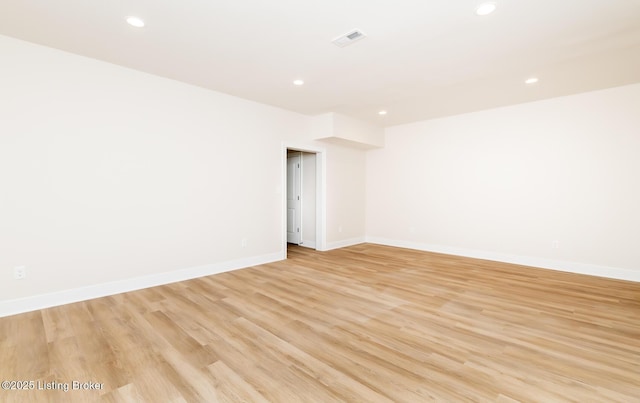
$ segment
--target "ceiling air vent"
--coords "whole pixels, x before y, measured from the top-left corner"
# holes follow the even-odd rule
[[[366,37],[366,36],[362,31],[358,30],[353,30],[337,38],[332,41],[335,45],[340,47],[344,47],[360,40]]]

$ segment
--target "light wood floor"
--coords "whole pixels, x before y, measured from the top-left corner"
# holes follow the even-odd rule
[[[0,401],[66,401],[309,402],[420,402],[433,401],[640,402],[640,284],[366,244],[324,253],[293,247],[286,261],[0,319],[0,379],[65,383],[90,381],[104,383],[104,390],[84,391],[0,391]]]

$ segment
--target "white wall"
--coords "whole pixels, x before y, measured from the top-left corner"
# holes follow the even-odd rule
[[[367,157],[367,236],[370,241],[514,262],[640,281],[640,84],[628,86],[388,128],[385,148],[369,151]]]
[[[365,150],[384,146],[384,129],[370,123],[337,113],[325,113],[325,114],[314,116],[312,120],[312,126],[310,130],[313,139],[317,139],[326,142],[348,146]]]
[[[47,299],[47,304],[97,295],[107,289],[115,291],[277,259],[284,254],[282,242],[282,145],[286,140],[312,145],[309,117],[90,59],[0,36],[0,293],[0,315],[39,306],[37,302],[15,306],[16,299],[36,297],[66,290],[90,289]],[[343,242],[355,237],[364,237],[364,217],[345,218],[345,212],[364,199],[364,152],[323,144],[327,159],[327,225],[334,229],[340,221],[349,229],[344,233],[331,232],[327,242]],[[28,276],[23,280],[13,280],[13,267],[26,264]]]
[[[366,157],[364,152],[347,147],[332,145],[332,152],[327,155],[327,180],[335,191],[327,193],[327,214],[334,212],[327,219],[327,249],[332,249],[364,242],[364,231],[360,230],[365,228],[365,208],[366,204],[365,193]]]
[[[380,127],[375,126],[367,122],[362,121],[337,113],[332,113],[333,121],[333,136],[338,139],[343,139],[352,142],[358,143],[368,148],[384,147],[384,130]]]

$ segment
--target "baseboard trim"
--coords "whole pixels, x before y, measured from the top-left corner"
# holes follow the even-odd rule
[[[301,244],[298,245],[304,247],[308,248],[315,249],[316,249],[316,245],[315,241],[303,240]]]
[[[51,307],[113,295],[122,293],[191,279],[273,262],[283,260],[282,252],[275,253],[189,268],[168,272],[104,283],[73,289],[0,302],[0,317],[4,317]]]
[[[640,282],[640,271],[636,271],[622,268],[603,266],[558,260],[525,256],[512,255],[483,251],[413,242],[375,237],[366,237],[366,242],[376,244],[439,253],[454,255],[501,262],[567,272],[628,281]]]
[[[347,239],[343,240],[329,243],[327,243],[325,251],[342,248],[359,244],[366,242],[365,237],[359,237],[355,238]]]

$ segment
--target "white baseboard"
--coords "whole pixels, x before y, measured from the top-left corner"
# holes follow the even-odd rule
[[[325,251],[351,246],[363,243],[365,242],[365,237],[359,237],[355,238],[347,239],[343,240],[329,243],[327,243]]]
[[[298,245],[304,247],[305,247],[313,249],[316,249],[316,245],[315,241],[303,240],[301,244]]]
[[[419,243],[399,240],[394,240],[376,237],[367,237],[365,242],[377,244],[418,250],[495,261],[554,270],[629,281],[640,282],[640,271],[614,267],[603,266],[558,260],[526,256],[510,255],[484,251],[472,250],[461,248]]]
[[[5,301],[0,301],[0,317],[8,316],[31,311],[112,295],[152,287],[192,279],[262,264],[283,260],[283,252],[269,254],[183,269],[174,271],[93,285],[85,287]]]
[[[283,260],[282,252],[270,254],[201,266],[129,279],[100,284],[69,290],[0,302],[0,317],[8,316],[31,311],[137,290],[220,273],[257,265]],[[366,242],[383,245],[489,260],[601,277],[631,281],[640,282],[640,271],[604,266],[525,256],[509,255],[491,252],[389,239],[374,237],[360,237],[328,243],[326,250],[336,249]],[[306,240],[303,246],[311,247]]]

